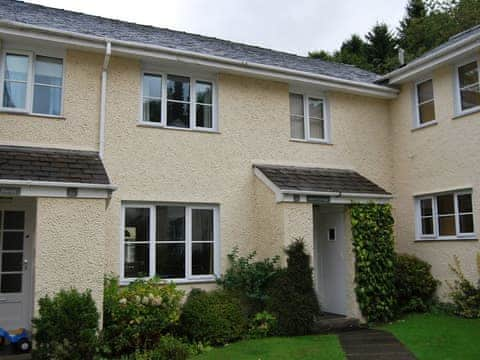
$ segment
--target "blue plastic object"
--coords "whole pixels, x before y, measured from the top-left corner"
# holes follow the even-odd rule
[[[16,347],[19,351],[23,352],[27,352],[31,349],[31,345],[27,331],[23,328],[21,332],[11,334],[6,330],[0,327],[0,344],[11,344]]]

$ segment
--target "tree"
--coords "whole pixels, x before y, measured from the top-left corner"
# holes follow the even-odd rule
[[[394,36],[385,23],[377,23],[365,37],[367,41],[366,50],[366,58],[368,63],[373,67],[373,71],[382,74],[392,70],[398,66],[396,46],[397,42]]]

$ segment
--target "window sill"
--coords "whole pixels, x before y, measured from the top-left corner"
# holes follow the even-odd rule
[[[468,110],[463,111],[455,115],[452,119],[453,120],[462,118],[473,114],[478,113],[480,112],[480,107],[476,107]]]
[[[40,114],[28,112],[19,111],[15,111],[4,109],[0,109],[0,114],[12,115],[23,116],[39,118],[44,118],[60,120],[66,120],[66,117],[62,115],[56,115]]]
[[[296,139],[292,138],[288,141],[293,142],[304,143],[315,144],[332,145],[333,145],[333,143],[329,141],[325,140],[318,140],[310,139],[306,140],[302,139]]]
[[[160,124],[141,122],[137,122],[137,127],[157,128],[160,129],[168,130],[181,131],[193,132],[202,133],[215,134],[219,134],[221,133],[217,130],[211,129],[189,128],[170,127],[161,125]]]
[[[214,277],[209,277],[186,279],[167,279],[161,280],[167,283],[174,283],[178,285],[200,284],[205,283],[203,284],[207,284],[216,283],[217,278],[213,276]],[[137,279],[124,279],[120,280],[120,285],[124,286],[128,285],[132,282],[139,279],[144,280],[149,280],[149,278],[139,278]]]
[[[478,241],[477,235],[472,237],[459,237],[439,238],[432,238],[418,239],[414,240],[415,243],[428,242],[450,242],[469,241]]]
[[[413,132],[423,129],[433,126],[437,125],[439,123],[436,121],[430,121],[430,122],[419,125],[411,129],[412,133]]]

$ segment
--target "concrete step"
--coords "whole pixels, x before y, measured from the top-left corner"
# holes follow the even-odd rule
[[[360,321],[358,319],[346,317],[346,316],[331,314],[326,314],[319,317],[315,322],[313,330],[314,334],[321,334],[346,331],[357,329],[361,327]]]

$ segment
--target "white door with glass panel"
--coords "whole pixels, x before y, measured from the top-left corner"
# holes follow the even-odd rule
[[[29,263],[31,254],[29,236],[26,232],[26,216],[25,211],[11,210],[0,209],[0,327],[7,329],[14,329],[22,327],[30,328],[30,303],[31,299],[30,278],[30,268]]]

